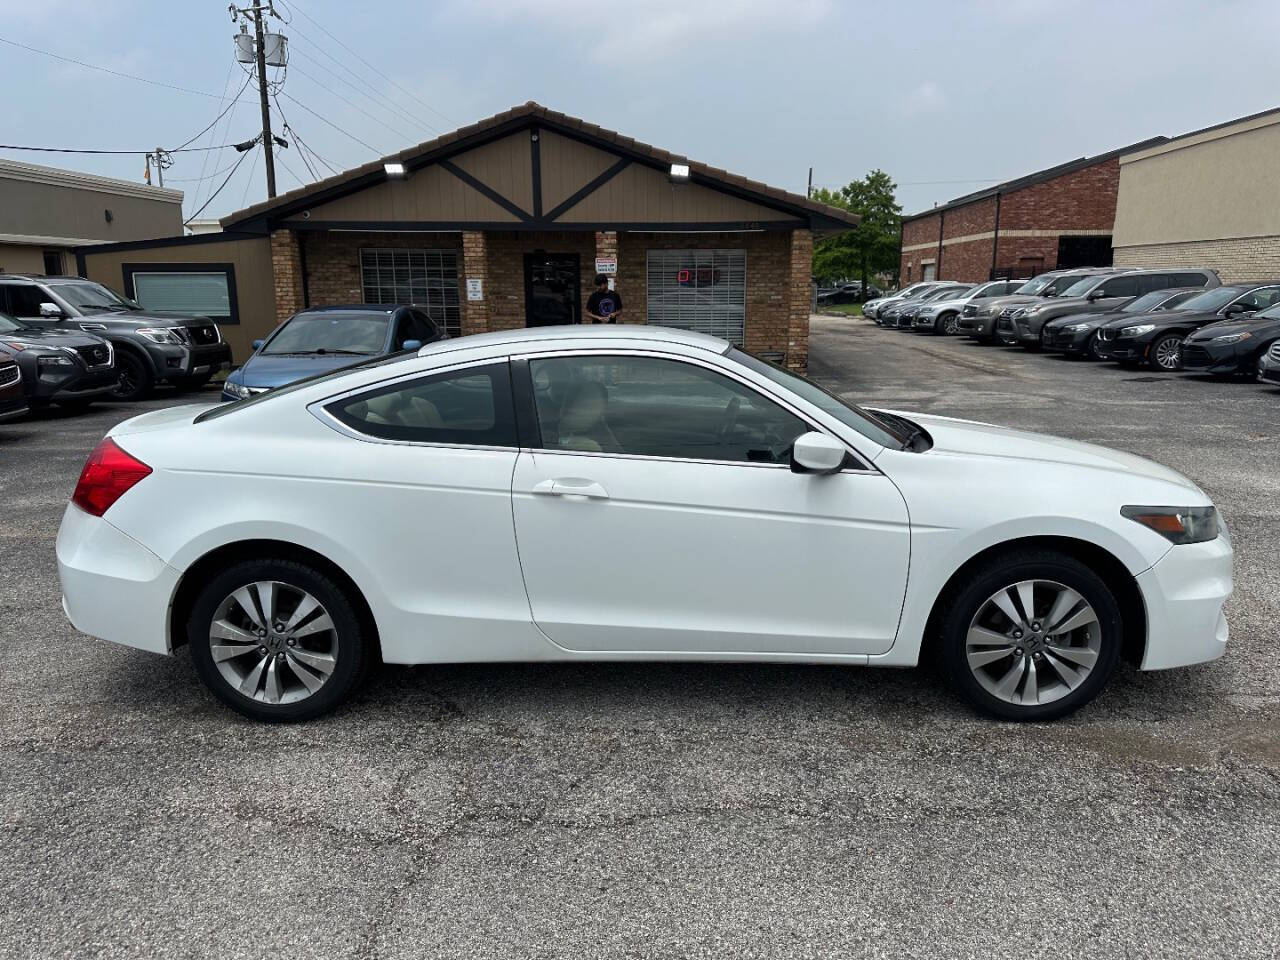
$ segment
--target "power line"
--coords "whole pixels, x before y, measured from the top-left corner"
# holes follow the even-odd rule
[[[366,109],[360,107],[329,87],[326,92],[364,115],[370,120],[381,125],[397,136],[411,142],[415,139],[413,135],[393,127],[385,123],[369,113]],[[311,80],[325,90],[323,83],[304,71],[299,67],[295,66],[294,71]]]
[[[215,178],[233,167],[236,164],[232,163],[206,175],[203,174],[199,177],[193,178],[181,178],[167,177],[165,182],[180,183],[201,183]]]
[[[205,179],[205,172],[208,166],[210,154],[206,152],[202,158],[200,174],[194,196],[190,199],[193,205],[199,202]],[[226,112],[227,120],[227,134],[229,134],[234,117],[235,109],[239,103],[239,94],[236,99],[230,104],[230,109]],[[222,92],[223,99],[225,98],[232,76],[237,65],[234,59],[227,71]],[[218,119],[214,123],[209,132],[210,144],[217,136]],[[211,174],[209,179],[213,179],[221,173]]]
[[[119,155],[144,154],[153,152],[154,148],[134,150],[100,149],[59,148],[22,145],[0,144],[0,150],[11,150],[53,153]],[[193,153],[219,150],[234,147],[239,145],[230,143],[206,147],[187,147],[164,152],[169,153]]]
[[[410,112],[372,85],[360,74],[294,27],[292,31],[296,37],[301,37],[305,42],[353,77],[360,85],[344,78],[308,54],[305,49],[298,49],[295,44],[294,52],[301,55],[374,102],[381,102],[382,108],[421,127],[434,134],[439,133],[438,128]]]
[[[324,123],[366,148],[381,156],[383,152],[352,134],[305,105],[288,93],[281,91],[279,95],[288,99],[295,104]]]
[[[307,186],[310,181],[305,181],[296,174],[293,170],[285,161],[282,154],[278,154],[276,158],[284,168],[294,179],[299,185],[303,187]],[[301,155],[301,150],[298,154]]]
[[[239,97],[243,94],[249,83],[249,78],[245,82],[235,95],[234,99],[216,116],[212,122],[195,135],[173,150],[165,150],[166,153],[178,152],[211,130],[239,101]],[[224,98],[225,96],[225,84],[224,86]]]
[[[218,95],[210,93],[135,75],[125,73],[34,47],[0,36],[0,42],[31,52],[121,78],[127,79],[190,94],[197,95],[213,99],[223,99]]]
[[[273,99],[281,116],[284,130],[290,134],[298,148],[300,156],[315,180],[320,179],[307,159],[307,152],[311,153],[317,160],[323,163],[336,175],[337,171],[334,167],[321,157],[301,138],[296,130],[290,124],[277,96],[273,95]]]
[[[324,71],[330,76],[347,86],[395,119],[404,120],[427,129],[431,133],[436,133],[435,128],[411,115],[392,106],[387,106],[376,97],[340,75],[324,64],[307,54],[306,51],[295,46],[292,51],[293,55],[303,57],[315,66]],[[411,139],[415,139],[421,135],[413,134],[401,134]],[[301,68],[295,68],[298,72],[302,72]],[[311,77],[316,83],[315,78]]]
[[[253,172],[254,166],[251,162],[249,169],[249,174],[246,179],[244,191],[242,193],[242,198],[239,209],[243,209],[246,205],[248,192],[253,183]],[[273,190],[272,196],[275,196]],[[256,154],[256,149],[253,153]]]
[[[247,157],[252,155],[257,151],[247,151],[238,158],[227,177],[196,212],[183,223],[184,227],[197,218],[222,191],[234,175],[236,171]]]
[[[350,54],[379,76],[430,111],[440,117],[455,128],[458,124],[413,93],[402,86],[360,55],[311,16],[293,0],[289,0],[289,6],[304,17]]]

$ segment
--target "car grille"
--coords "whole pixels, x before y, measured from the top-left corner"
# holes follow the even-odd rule
[[[220,338],[218,328],[212,324],[197,326],[190,326],[185,328],[186,332],[192,343],[199,345],[212,345],[220,342]]]
[[[978,308],[977,305],[971,305],[965,305],[962,310],[962,317],[972,317],[976,316]]]
[[[109,365],[112,361],[112,349],[105,343],[79,346],[73,348],[88,367],[96,367]]]
[[[5,368],[0,368],[0,387],[8,386],[18,381],[20,377],[20,371],[17,365],[13,364]]]
[[[996,325],[996,330],[1007,331],[1013,331],[1013,323],[1010,317],[1004,314],[1001,314]]]
[[[1277,343],[1273,344],[1268,353],[1269,360],[1280,362],[1280,341],[1277,341]]]
[[[1105,327],[1103,327],[1098,330],[1098,337],[1100,341],[1112,341],[1115,336],[1115,331]]]
[[[1184,363],[1190,363],[1194,365],[1210,365],[1211,361],[1211,357],[1209,353],[1205,348],[1194,345],[1188,345],[1184,343],[1181,348],[1181,358]]]

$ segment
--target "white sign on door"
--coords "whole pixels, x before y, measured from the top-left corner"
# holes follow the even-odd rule
[[[617,259],[615,255],[614,257],[598,257],[595,259],[596,273],[611,276],[617,274]]]
[[[468,277],[466,280],[467,300],[471,301],[479,301],[483,299],[483,279]]]

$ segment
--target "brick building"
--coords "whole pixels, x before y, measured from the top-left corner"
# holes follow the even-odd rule
[[[597,269],[612,274],[625,305],[622,322],[663,324],[708,332],[800,369],[807,365],[811,257],[814,237],[846,231],[859,220],[852,214],[686,159],[531,102],[423,144],[223,217],[223,233],[80,250],[80,273],[133,294],[130,278],[148,270],[225,276],[233,310],[219,319],[238,359],[276,323],[306,306],[363,302],[421,304],[455,334],[582,321]]]
[[[1167,142],[1160,137],[1093,157],[1082,158],[961,197],[903,220],[900,277],[903,284],[929,278],[978,282],[999,276],[1024,277],[1062,267],[1110,265],[1112,258],[1112,233],[1115,220],[1121,155]]]

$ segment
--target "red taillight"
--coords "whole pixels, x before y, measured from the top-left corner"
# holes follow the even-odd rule
[[[133,457],[121,448],[110,438],[105,438],[88,457],[72,497],[72,502],[91,515],[102,516],[122,495],[152,472],[150,467]]]

